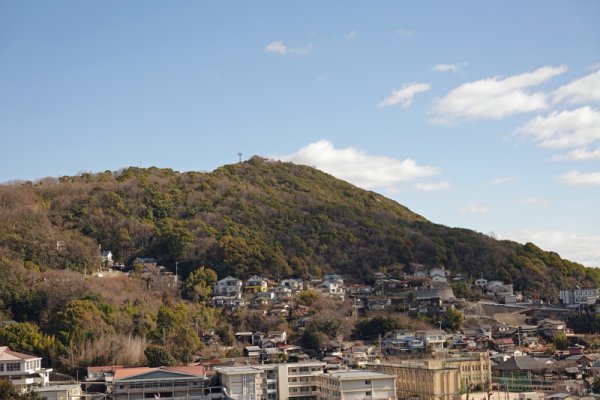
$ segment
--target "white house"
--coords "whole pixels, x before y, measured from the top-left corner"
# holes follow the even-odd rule
[[[216,296],[239,296],[242,291],[242,281],[232,276],[229,276],[216,282],[213,286],[213,294]]]
[[[7,380],[11,381],[18,391],[26,391],[31,389],[34,385],[39,386],[46,386],[49,382],[49,375],[52,369],[46,369],[41,367],[41,357],[11,351],[7,346],[0,346],[0,380]]]
[[[86,398],[82,395],[81,384],[63,384],[61,385],[51,385],[43,387],[37,387],[33,388],[33,391],[37,392],[42,399],[49,400],[80,400]]]

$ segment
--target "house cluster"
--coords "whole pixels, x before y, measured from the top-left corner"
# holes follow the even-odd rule
[[[212,304],[217,307],[245,307],[265,309],[269,315],[277,315],[283,317],[288,317],[294,308],[294,296],[297,292],[308,289],[315,290],[343,302],[345,294],[344,280],[338,275],[325,275],[323,279],[306,281],[299,278],[289,278],[276,282],[259,275],[249,277],[245,282],[232,276],[228,276],[216,282],[213,286]]]
[[[514,304],[518,301],[522,300],[522,295],[513,293],[513,285],[505,283],[501,281],[495,280],[489,281],[481,277],[475,281],[475,288],[479,290],[486,295],[495,297],[498,302],[502,304]]]

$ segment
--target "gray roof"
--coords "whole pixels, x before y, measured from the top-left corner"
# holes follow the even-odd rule
[[[540,371],[545,369],[546,365],[542,362],[528,356],[515,356],[500,364],[492,367],[495,371]]]

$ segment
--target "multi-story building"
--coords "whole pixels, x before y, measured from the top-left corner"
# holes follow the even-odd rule
[[[272,364],[237,367],[219,367],[215,368],[218,378],[226,393],[230,398],[240,400],[316,400],[317,396],[316,376],[321,374],[326,366],[326,362],[302,362],[296,363]]]
[[[165,399],[209,400],[222,397],[220,388],[213,394],[210,385],[210,380],[206,375],[203,366],[193,366],[191,367],[162,367],[158,368],[138,367],[117,368],[113,371],[112,394],[114,400],[136,400],[160,398]]]
[[[580,305],[591,305],[595,303],[599,296],[599,292],[597,288],[591,288],[583,289],[577,288],[575,289],[568,289],[560,290],[559,295],[560,302],[568,307],[576,307]]]
[[[244,286],[244,291],[247,293],[257,293],[266,292],[268,287],[267,279],[266,281],[262,276],[254,275],[247,280]]]
[[[316,379],[318,393],[317,400],[363,400],[367,399],[371,400],[396,399],[396,380],[395,376],[387,374],[370,371],[352,370],[341,370],[319,374]]]
[[[456,355],[448,355],[444,358],[423,360],[416,360],[395,362],[385,362],[373,366],[377,371],[397,376],[397,398],[418,397],[422,400],[454,400],[460,397],[461,392],[466,391],[468,387],[472,390],[480,389],[487,390],[491,382],[491,366],[489,356],[485,351],[481,353],[463,353]]]
[[[218,296],[240,296],[242,289],[242,281],[232,276],[229,276],[216,282],[213,286],[213,295]]]
[[[42,358],[12,351],[6,346],[0,346],[0,380],[7,380],[11,381],[18,391],[25,391],[29,390],[34,386],[46,386],[49,382],[49,375],[52,369],[46,369],[41,367]]]

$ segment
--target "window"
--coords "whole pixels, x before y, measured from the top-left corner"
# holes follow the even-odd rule
[[[365,394],[367,396],[371,396],[372,394],[372,392],[370,391],[366,391]]]
[[[371,380],[365,380],[365,385],[370,385],[371,384]]]
[[[21,364],[19,363],[7,363],[6,366],[6,371],[20,371],[21,369]]]

